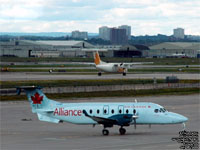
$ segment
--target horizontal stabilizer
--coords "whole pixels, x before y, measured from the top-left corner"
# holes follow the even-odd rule
[[[55,111],[48,109],[38,109],[37,108],[36,113],[53,113]]]
[[[54,123],[59,123],[60,121],[60,120],[53,118],[49,116],[38,113],[37,112],[38,118],[40,121],[44,121]]]

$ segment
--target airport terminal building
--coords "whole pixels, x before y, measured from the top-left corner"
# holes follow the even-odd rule
[[[150,49],[148,53],[148,56],[151,57],[165,58],[168,57],[180,57],[178,56],[185,57],[191,57],[193,58],[198,57],[199,59],[200,53],[200,42],[166,42],[162,43],[149,47]]]
[[[22,40],[18,40],[20,41],[1,42],[0,43],[0,56],[7,56],[26,57],[80,57],[85,55],[85,52],[81,50],[84,48],[93,48],[94,46],[87,42],[83,41],[36,41]]]
[[[83,41],[36,41],[22,40],[18,40],[20,41],[0,42],[1,45],[0,50],[0,56],[21,57],[93,57],[93,52],[95,51],[99,51],[101,56],[108,57],[143,57],[147,55],[147,50],[149,50],[149,48],[145,46],[139,45],[108,45],[99,45],[95,46],[87,42]]]
[[[200,58],[200,42],[168,42],[162,43],[148,47],[143,45],[128,45],[130,44],[124,45],[93,45],[85,41],[56,41],[51,40],[47,41],[37,41],[21,40],[17,40],[19,41],[0,42],[0,56],[19,57],[93,57],[93,51],[98,51],[102,57],[127,57],[131,58],[138,57],[151,57],[162,58],[178,56],[192,57],[195,58],[197,57]]]

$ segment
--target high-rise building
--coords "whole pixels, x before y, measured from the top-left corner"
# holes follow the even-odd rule
[[[127,40],[126,29],[112,28],[110,28],[110,40],[112,44],[121,45],[122,45],[127,43]]]
[[[88,39],[88,33],[86,32],[81,32],[77,30],[76,31],[72,31],[72,38],[81,39]]]
[[[177,28],[173,30],[173,35],[175,38],[184,39],[184,35],[185,37],[184,33],[184,29],[182,28]]]
[[[131,39],[131,26],[126,25],[122,25],[117,28],[121,29],[125,29],[126,31],[126,35],[129,40]]]
[[[106,26],[103,26],[99,28],[99,38],[103,39],[104,40],[110,40],[110,28]]]

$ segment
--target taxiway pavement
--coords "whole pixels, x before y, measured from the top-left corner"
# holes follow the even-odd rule
[[[160,150],[179,149],[180,144],[175,141],[172,141],[171,138],[179,136],[178,132],[182,130],[181,124],[173,125],[158,125],[152,126],[150,130],[146,125],[138,126],[136,131],[133,126],[127,127],[127,134],[122,136],[118,133],[119,127],[116,126],[110,129],[110,136],[103,136],[101,133],[103,126],[97,126],[94,128],[90,125],[75,125],[67,123],[56,124],[38,121],[37,115],[32,113],[29,105],[27,101],[23,101],[21,102],[0,102],[0,108],[1,118],[0,116],[1,138],[1,150],[100,150],[104,149],[111,150],[130,150],[134,149],[141,150],[151,150],[158,149]],[[172,96],[160,96],[136,97],[137,101],[146,102],[152,102],[157,103],[165,107],[167,110],[179,113],[189,118],[189,120],[186,124],[186,130],[191,131],[196,131],[200,132],[200,104],[199,93],[194,95]],[[135,100],[135,98],[92,98],[86,99],[70,100],[66,101],[62,100],[57,101],[70,102],[130,102]],[[23,119],[27,119],[27,121],[23,121]]]
[[[85,79],[153,79],[154,77],[158,79],[164,79],[168,76],[176,76],[180,79],[200,79],[200,77],[198,73],[154,73],[128,74],[126,76],[122,76],[122,74],[104,74],[103,72],[102,76],[98,76],[97,74],[83,74],[81,71],[79,74],[67,73],[48,73],[30,72],[11,72],[13,73],[7,72],[1,72],[0,80],[3,81],[11,81],[30,80],[66,80]]]

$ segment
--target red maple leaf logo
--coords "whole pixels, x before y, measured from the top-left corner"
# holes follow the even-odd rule
[[[31,96],[31,98],[33,102],[33,104],[41,104],[42,99],[43,101],[43,96],[41,96],[37,93],[36,92],[34,96]]]

